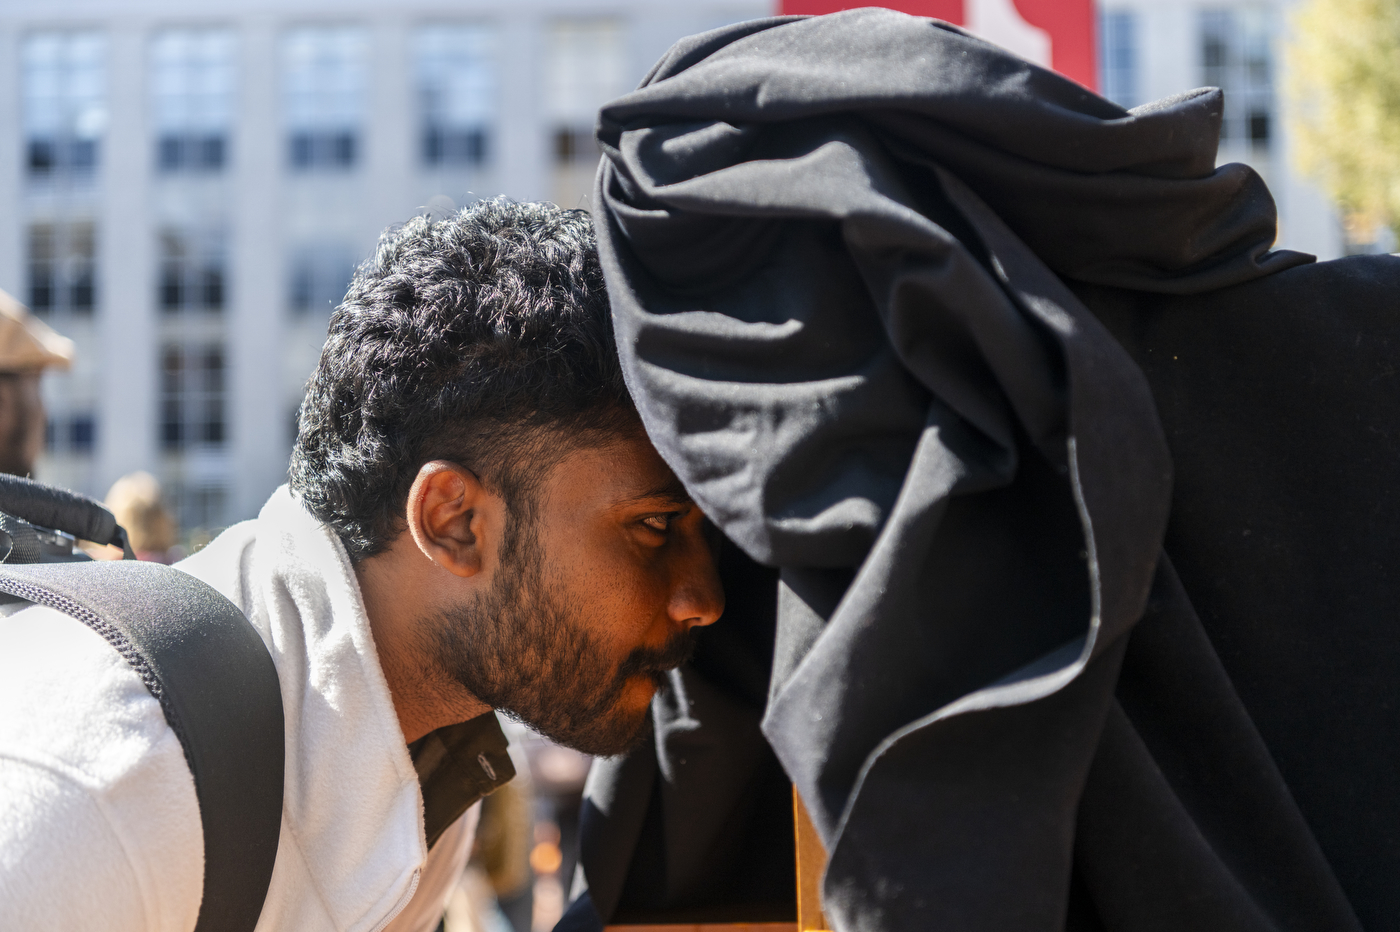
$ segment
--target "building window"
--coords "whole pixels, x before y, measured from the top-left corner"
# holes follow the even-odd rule
[[[87,221],[73,222],[37,222],[29,226],[27,236],[28,304],[34,312],[43,315],[59,312],[91,315],[96,303],[96,249],[94,224]]]
[[[171,500],[174,504],[177,522],[186,532],[197,546],[201,546],[227,524],[227,491],[222,485],[186,485],[173,481],[169,486]]]
[[[1134,11],[1103,11],[1100,16],[1099,35],[1100,88],[1103,96],[1125,108],[1132,108],[1142,103],[1139,86],[1139,60],[1138,17]]]
[[[600,155],[593,131],[597,113],[601,105],[628,91],[624,35],[621,24],[610,20],[561,20],[552,24],[548,37],[546,86],[548,115],[553,125],[552,138],[555,202],[564,207],[579,207],[590,191]]]
[[[289,305],[293,311],[302,314],[315,311],[327,314],[343,301],[355,268],[351,252],[346,248],[334,245],[320,245],[298,249],[293,255],[289,285]]]
[[[495,118],[496,88],[493,58],[494,34],[489,27],[470,25],[436,25],[421,28],[414,39],[421,124],[421,157],[424,164],[433,167],[472,167],[484,164],[488,160],[491,128]]]
[[[50,417],[45,423],[45,448],[50,453],[64,453],[77,456],[91,456],[95,450],[97,429],[95,417],[90,413],[79,413],[71,415]]]
[[[219,312],[223,310],[226,298],[225,254],[222,237],[215,233],[195,234],[187,230],[168,228],[159,233],[158,305],[167,315],[188,311]]]
[[[23,117],[27,173],[31,179],[41,180],[90,175],[98,166],[101,140],[106,126],[106,46],[104,37],[96,31],[32,33],[24,40],[22,54]]]
[[[81,414],[72,417],[69,421],[68,429],[69,447],[73,452],[82,455],[91,455],[95,447],[96,433],[96,427],[95,418],[90,414]]]
[[[221,447],[226,440],[225,417],[225,360],[223,347],[216,343],[192,345],[168,342],[161,351],[160,438],[162,448],[169,452],[179,452],[192,446]]]
[[[365,36],[359,27],[305,27],[292,30],[285,37],[282,50],[284,101],[289,163],[296,171],[351,169],[358,161],[365,92]]]
[[[151,77],[152,107],[155,129],[155,156],[157,168],[163,172],[215,172],[223,169],[228,158],[229,136],[233,121],[235,85],[235,38],[229,29],[166,29],[157,35],[151,47]]]
[[[1267,152],[1274,132],[1273,121],[1272,53],[1273,23],[1270,9],[1262,7],[1205,10],[1200,13],[1200,46],[1203,84],[1221,88],[1226,94],[1221,130],[1221,144],[1247,145],[1254,150]]]

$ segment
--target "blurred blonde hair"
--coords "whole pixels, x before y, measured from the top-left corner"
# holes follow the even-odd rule
[[[105,504],[126,531],[133,550],[139,552],[164,552],[175,546],[177,534],[174,518],[163,503],[161,485],[151,474],[141,471],[123,476],[114,483],[106,495]]]

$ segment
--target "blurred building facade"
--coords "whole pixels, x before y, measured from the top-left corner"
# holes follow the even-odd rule
[[[1325,260],[1365,249],[1365,244],[1347,244],[1339,216],[1323,192],[1292,169],[1279,77],[1280,45],[1288,25],[1288,12],[1296,0],[1262,0],[1228,3],[1188,0],[1102,0],[1099,18],[1099,55],[1100,93],[1125,106],[1138,106],[1194,87],[1217,86],[1226,92],[1218,163],[1243,162],[1255,168],[1268,183],[1279,208],[1279,246],[1312,253]]]
[[[100,497],[115,478],[143,468],[160,477],[186,528],[216,528],[253,515],[285,475],[296,407],[321,345],[330,311],[384,226],[495,194],[584,206],[598,155],[591,133],[597,106],[631,88],[670,44],[683,35],[770,13],[768,0],[609,0],[539,0],[370,3],[363,0],[214,0],[194,6],[163,0],[9,0],[0,7],[0,210],[0,283],[79,346],[73,371],[45,382],[50,427],[38,476]]]
[[[38,476],[100,497],[116,477],[144,468],[161,479],[184,527],[216,528],[253,515],[285,474],[297,405],[323,340],[328,314],[384,226],[495,194],[584,206],[598,156],[591,132],[597,105],[629,89],[672,42],[685,35],[772,12],[772,0],[545,0],[370,3],[366,0],[209,0],[196,8],[166,0],[8,0],[0,10],[0,269],[0,283],[79,345],[73,372],[47,379],[48,439]],[[1224,159],[1250,161],[1270,180],[1281,207],[1281,244],[1333,257],[1343,251],[1340,226],[1322,195],[1289,173],[1274,80],[1275,49],[1287,0],[1240,4],[1160,0],[1108,0],[1100,11],[1100,75],[1106,95],[1130,106],[1208,83],[1228,89]],[[1012,0],[978,0],[1008,22],[1021,28]]]

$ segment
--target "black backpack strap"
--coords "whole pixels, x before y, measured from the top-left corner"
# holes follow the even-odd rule
[[[257,924],[271,877],[279,838],[283,795],[285,727],[277,672],[261,638],[240,610],[215,589],[181,570],[153,563],[92,561],[78,563],[0,564],[0,591],[64,612],[95,630],[129,662],[159,704],[181,743],[195,783],[203,830],[205,857],[203,899],[195,932],[251,932]]]

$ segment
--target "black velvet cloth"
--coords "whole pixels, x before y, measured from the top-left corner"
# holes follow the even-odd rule
[[[1400,273],[1391,260],[1310,265],[1311,257],[1270,250],[1277,218],[1265,184],[1246,166],[1214,167],[1222,95],[1204,89],[1130,112],[942,23],[866,9],[825,17],[760,20],[681,41],[631,94],[603,108],[595,218],[628,385],[656,446],[734,546],[725,570],[730,609],[655,705],[655,739],[633,755],[595,767],[584,808],[582,864],[588,893],[566,917],[566,928],[626,919],[764,918],[755,909],[788,910],[778,826],[758,821],[782,786],[768,748],[799,789],[830,852],[823,902],[837,930],[1340,929],[1400,927],[1399,781],[1391,764],[1397,702],[1389,576],[1400,512],[1389,478],[1400,452],[1391,323]]]

